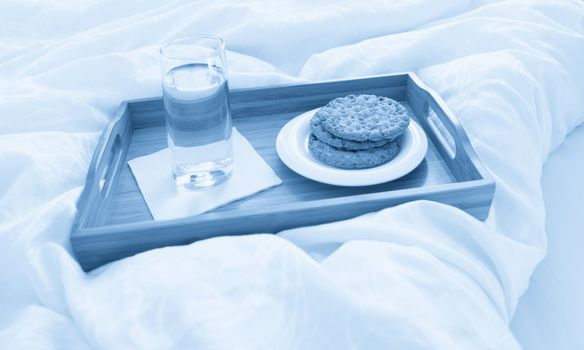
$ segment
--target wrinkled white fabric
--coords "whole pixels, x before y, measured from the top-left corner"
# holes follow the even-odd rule
[[[548,241],[546,256],[538,265],[531,278],[529,288],[519,301],[511,326],[512,331],[524,349],[535,350],[560,349],[584,349],[584,335],[581,331],[584,314],[584,299],[581,294],[584,289],[584,275],[581,270],[584,265],[584,256],[581,251],[584,246],[584,228],[582,217],[584,204],[584,125],[579,125],[547,159],[542,174],[542,185],[546,214],[546,234]]]
[[[514,349],[519,347],[507,325],[535,267],[545,253],[544,209],[540,186],[541,167],[547,156],[584,117],[584,5],[579,1],[434,1],[426,0],[357,2],[353,1],[215,2],[91,1],[68,3],[8,0],[0,3],[0,256],[0,348],[79,348],[340,349],[348,348],[461,349]],[[111,264],[87,275],[82,272],[73,257],[67,240],[78,198],[97,138],[121,100],[160,95],[157,46],[172,37],[197,32],[217,33],[227,39],[231,87],[245,87],[387,73],[410,70],[442,95],[467,131],[476,150],[498,184],[489,220],[483,223],[454,208],[427,201],[414,202],[346,221],[267,235],[210,239],[185,246],[153,250]]]

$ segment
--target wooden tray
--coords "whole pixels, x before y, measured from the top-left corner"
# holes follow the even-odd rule
[[[108,262],[154,248],[172,245],[183,245],[198,240],[220,235],[237,235],[261,232],[277,232],[284,229],[345,219],[418,199],[432,200],[455,206],[482,220],[488,215],[495,187],[494,183],[477,157],[463,129],[440,97],[425,86],[414,74],[408,73],[358,79],[230,91],[233,123],[250,142],[283,181],[282,185],[200,215],[176,220],[154,222],[127,163],[129,159],[149,154],[166,147],[163,104],[161,98],[130,101],[122,103],[116,116],[103,134],[91,162],[84,189],[77,203],[78,210],[71,234],[72,246],[83,269],[90,270]],[[276,137],[280,129],[287,121],[301,113],[323,105],[332,99],[352,93],[367,93],[387,96],[402,102],[424,129],[429,139],[429,148],[425,160],[413,171],[400,179],[379,185],[353,188],[332,186],[315,182],[298,175],[289,169],[279,160],[275,148]]]

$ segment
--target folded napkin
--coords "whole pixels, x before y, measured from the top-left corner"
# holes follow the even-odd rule
[[[165,149],[149,155],[132,159],[128,162],[151,213],[155,220],[169,220],[199,214],[220,206],[275,186],[281,184],[281,180],[244,137],[233,127],[233,148],[234,152],[233,173],[230,179],[223,183],[206,189],[191,191],[177,188],[173,178],[170,164],[171,160],[169,150]]]

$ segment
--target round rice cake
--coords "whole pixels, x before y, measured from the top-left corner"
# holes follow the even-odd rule
[[[324,163],[338,168],[349,169],[362,169],[375,167],[387,163],[397,155],[399,151],[399,138],[382,146],[363,150],[345,150],[334,147],[321,141],[312,133],[309,137],[308,149],[315,158]]]
[[[410,123],[410,118],[406,109],[398,102],[387,97],[362,94],[364,95],[350,95],[334,99],[316,113],[319,116],[322,127],[327,131],[337,137],[343,139],[361,142],[368,141],[375,142],[392,140],[404,132]]]
[[[355,141],[343,139],[336,136],[329,132],[322,126],[321,121],[321,117],[317,112],[311,119],[310,124],[311,130],[314,135],[321,141],[330,145],[337,148],[341,148],[349,150],[361,150],[373,148],[383,146],[390,141],[385,140],[381,141]]]

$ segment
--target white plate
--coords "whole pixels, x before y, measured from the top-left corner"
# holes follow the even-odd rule
[[[423,129],[412,119],[407,130],[401,136],[401,148],[396,157],[387,163],[373,168],[349,170],[336,168],[321,162],[312,156],[308,149],[308,141],[310,133],[310,120],[319,108],[301,114],[290,121],[279,131],[276,143],[277,152],[280,158],[290,169],[303,176],[322,183],[343,186],[363,186],[379,184],[393,180],[403,176],[415,169],[423,160],[427,152],[428,142]]]

